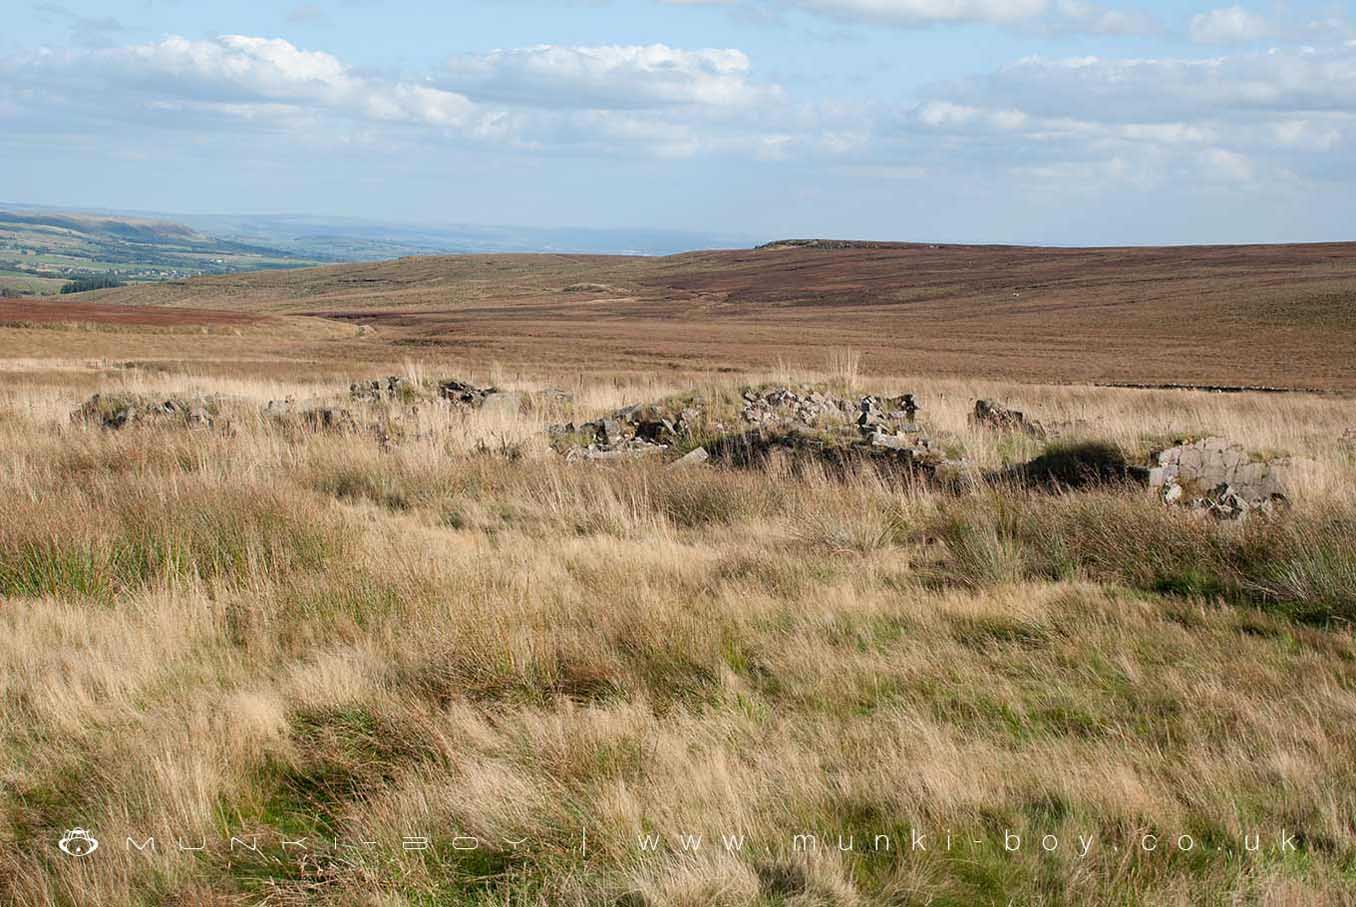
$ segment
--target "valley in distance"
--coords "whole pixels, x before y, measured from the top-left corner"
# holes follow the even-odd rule
[[[1080,249],[798,240],[676,255],[472,254],[250,270],[0,301],[0,699],[0,900],[17,904],[359,904],[722,905],[1352,903],[1356,846],[1356,244]]]

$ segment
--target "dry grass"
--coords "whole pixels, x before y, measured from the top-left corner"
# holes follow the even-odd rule
[[[861,375],[855,355],[834,356],[817,372],[782,366],[777,377],[918,394],[934,437],[987,468],[1029,459],[1038,442],[975,431],[965,419],[975,396],[995,397],[1139,456],[1168,436],[1230,433],[1258,452],[1290,451],[1313,459],[1290,513],[1237,527],[1201,522],[1122,488],[1053,495],[1000,486],[957,497],[864,473],[847,477],[562,463],[540,441],[550,408],[498,419],[427,408],[402,443],[288,430],[254,414],[265,400],[337,393],[332,367],[227,378],[203,368],[108,367],[97,361],[18,363],[0,386],[0,500],[0,897],[20,905],[275,904],[1345,904],[1356,881],[1356,639],[1356,452],[1341,439],[1356,410],[1341,398],[1148,392]],[[66,414],[92,390],[233,397],[232,431],[98,430],[71,426]],[[680,376],[657,374],[631,382],[488,365],[474,377],[531,390],[553,385],[575,392],[577,416],[687,390]],[[103,846],[83,861],[56,851],[63,828],[91,828]],[[371,371],[438,378],[446,365],[413,359]],[[711,397],[772,376],[754,373],[704,380]],[[1139,849],[1143,834],[1196,845]],[[279,836],[309,839],[307,855],[280,849]],[[176,853],[174,841],[207,838],[207,851]],[[929,834],[929,851],[909,851],[911,830]],[[261,853],[227,846],[259,832]],[[984,842],[944,851],[945,834]],[[431,850],[407,850],[405,836],[429,837]],[[1278,847],[1281,830],[1298,833],[1294,852]],[[819,849],[796,848],[796,834],[816,834]],[[1004,832],[1022,836],[1020,852],[1003,851]],[[154,834],[159,853],[126,847]]]

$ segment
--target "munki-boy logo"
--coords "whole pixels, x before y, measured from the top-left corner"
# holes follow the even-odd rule
[[[79,827],[66,831],[57,844],[59,849],[70,856],[83,857],[91,854],[99,847],[99,841],[88,831]]]

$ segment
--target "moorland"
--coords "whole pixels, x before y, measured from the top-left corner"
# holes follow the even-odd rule
[[[1347,904],[1356,890],[1356,367],[1356,257],[1351,246],[1071,250],[784,242],[764,249],[651,258],[546,255],[445,257],[208,277],[0,305],[0,817],[0,898],[15,904],[732,904]],[[923,438],[960,478],[943,481],[928,461],[779,456],[674,464],[697,446],[716,452],[770,389],[841,401],[911,395],[919,408],[897,437]],[[1228,438],[1248,461],[1294,464],[1284,500],[1235,520],[1176,505],[1135,479],[1166,447],[1201,438]],[[587,432],[637,403],[694,413],[644,455],[591,458]],[[1017,407],[1045,429],[975,421],[978,399]],[[57,844],[77,827],[101,842],[94,854],[72,857]],[[496,406],[448,396],[452,381],[495,391]],[[1075,467],[1034,483],[1020,467],[1052,459]],[[853,421],[829,413],[814,430],[857,439]],[[1124,469],[1079,471],[1091,455]]]

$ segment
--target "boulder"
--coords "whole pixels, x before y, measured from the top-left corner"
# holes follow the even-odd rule
[[[699,447],[692,450],[672,463],[670,467],[677,468],[684,468],[694,466],[698,466],[707,462],[711,458],[709,453],[704,447]]]
[[[456,405],[472,408],[479,408],[487,396],[498,391],[498,388],[483,388],[458,380],[453,379],[440,382],[438,386],[438,396]]]
[[[975,407],[971,417],[971,424],[978,428],[997,431],[1024,433],[1035,438],[1043,438],[1047,435],[1040,423],[1029,419],[1021,412],[991,401],[981,399],[976,401]]]

